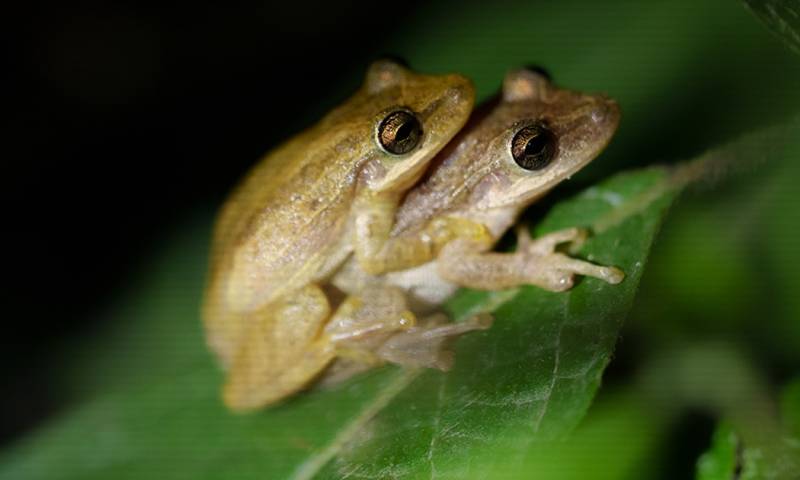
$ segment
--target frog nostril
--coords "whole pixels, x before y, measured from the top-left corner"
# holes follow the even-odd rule
[[[596,123],[601,123],[605,121],[609,112],[607,106],[602,105],[592,110],[591,115],[592,120]]]
[[[453,102],[460,104],[468,104],[471,110],[475,95],[475,90],[472,81],[462,75],[454,74],[448,77],[448,81],[451,86],[445,91],[443,96]]]
[[[599,124],[610,122],[615,120],[619,115],[619,106],[614,100],[603,97],[592,109],[590,115],[591,118],[594,123]]]
[[[452,87],[445,92],[444,96],[454,102],[460,102],[468,98],[467,93],[464,88]]]

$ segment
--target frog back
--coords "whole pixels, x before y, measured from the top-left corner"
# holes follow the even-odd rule
[[[356,187],[358,170],[362,162],[357,158],[361,153],[352,138],[341,129],[334,131],[314,128],[296,137],[267,155],[247,176],[234,192],[220,213],[215,229],[212,251],[212,283],[228,309],[237,312],[251,311],[268,302],[285,292],[298,288],[312,280],[332,254],[333,249],[340,248]]]

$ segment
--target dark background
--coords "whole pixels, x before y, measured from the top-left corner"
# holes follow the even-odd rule
[[[194,210],[212,211],[239,177],[260,155],[343,99],[340,92],[356,89],[368,61],[389,53],[379,49],[383,39],[414,10],[416,2],[239,2],[235,7],[182,1],[153,7],[131,1],[34,4],[8,17],[6,72],[10,73],[10,144],[5,161],[6,231],[7,279],[2,360],[8,394],[0,399],[0,442],[4,442],[53,408],[59,402],[48,390],[46,363],[48,351],[65,337],[82,335],[98,317],[94,314],[136,271],[160,238]]]

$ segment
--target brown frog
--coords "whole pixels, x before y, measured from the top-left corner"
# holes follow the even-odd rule
[[[426,177],[408,193],[395,218],[390,244],[401,245],[425,231],[435,230],[437,224],[475,223],[484,226],[489,234],[482,238],[456,236],[440,249],[406,259],[407,263],[393,265],[393,271],[378,275],[365,271],[354,258],[343,266],[331,282],[348,295],[338,316],[324,328],[330,338],[340,338],[340,328],[351,331],[356,325],[365,330],[400,317],[411,319],[434,312],[460,286],[494,291],[529,284],[556,292],[572,288],[575,275],[588,275],[616,285],[625,277],[618,268],[594,265],[557,251],[559,244],[581,242],[588,232],[578,227],[554,232],[534,240],[525,228],[519,228],[517,250],[508,254],[491,251],[495,243],[515,222],[522,211],[565,179],[570,177],[599,155],[615,133],[621,115],[616,102],[602,95],[593,95],[557,88],[541,70],[522,69],[510,72],[505,78],[499,103],[481,109],[489,113],[477,115],[433,162]],[[449,369],[454,359],[446,346],[448,339],[471,330],[488,328],[492,318],[482,315],[454,324],[439,312],[414,322],[414,326],[393,334],[377,328],[375,334],[339,342],[362,354],[337,363],[326,375],[326,381],[336,381],[372,365],[388,362],[404,365]]]
[[[316,376],[340,351],[322,330],[331,318],[330,300],[319,286],[353,253],[364,271],[381,272],[399,255],[386,245],[394,225],[395,212],[406,190],[416,183],[431,160],[464,125],[473,107],[474,91],[470,81],[459,75],[420,75],[390,61],[378,61],[370,67],[362,89],[312,127],[272,150],[249,172],[222,207],[214,231],[210,269],[202,313],[208,343],[228,372],[223,394],[226,405],[235,410],[247,410],[271,403],[295,392]],[[437,251],[456,235],[479,239],[487,233],[481,226],[455,219],[419,235],[414,257],[421,251]],[[411,318],[399,318],[383,327],[388,331],[410,327]],[[361,338],[363,332],[340,330],[349,339]]]

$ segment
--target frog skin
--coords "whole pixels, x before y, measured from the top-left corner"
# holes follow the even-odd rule
[[[431,160],[464,125],[473,107],[474,90],[470,81],[461,75],[420,75],[388,60],[373,63],[360,90],[316,124],[271,151],[251,170],[222,207],[215,226],[203,314],[207,342],[228,373],[222,399],[233,410],[255,409],[284,397],[303,387],[338,354],[334,341],[319,338],[333,311],[327,295],[319,287],[352,253],[365,271],[378,272],[392,265],[394,259],[418,255],[422,251],[439,249],[456,233],[479,239],[486,231],[456,219],[446,228],[446,235],[422,231],[401,254],[384,246],[392,230],[395,212],[406,191],[416,183]],[[406,319],[384,326],[389,330],[407,327]]]
[[[453,357],[447,346],[449,340],[468,331],[489,328],[492,318],[484,313],[459,323],[451,323],[442,313],[432,313],[460,287],[488,290],[505,289],[530,284],[552,291],[563,291],[572,287],[575,275],[588,275],[616,285],[625,276],[618,268],[599,266],[570,257],[556,250],[561,243],[581,243],[588,233],[582,228],[571,228],[554,232],[533,241],[526,228],[518,228],[517,250],[512,253],[499,253],[490,251],[500,237],[514,224],[522,211],[562,181],[579,171],[604,149],[617,129],[620,113],[616,102],[601,95],[589,95],[555,87],[541,71],[522,69],[506,74],[499,102],[485,116],[472,120],[432,163],[426,177],[410,191],[397,212],[391,241],[400,243],[437,223],[452,223],[453,218],[484,225],[490,235],[481,240],[456,236],[434,255],[416,257],[402,269],[376,276],[364,271],[355,261],[347,261],[332,280],[334,287],[350,295],[343,304],[352,306],[350,316],[340,320],[346,329],[360,323],[365,330],[375,318],[405,315],[407,311],[426,316],[404,331],[390,334],[382,333],[356,339],[349,347],[366,352],[361,359],[343,359],[336,362],[321,379],[326,383],[334,383],[368,367],[386,362],[409,366],[430,367],[446,370],[453,364]],[[339,325],[333,321],[325,328],[335,336]]]

